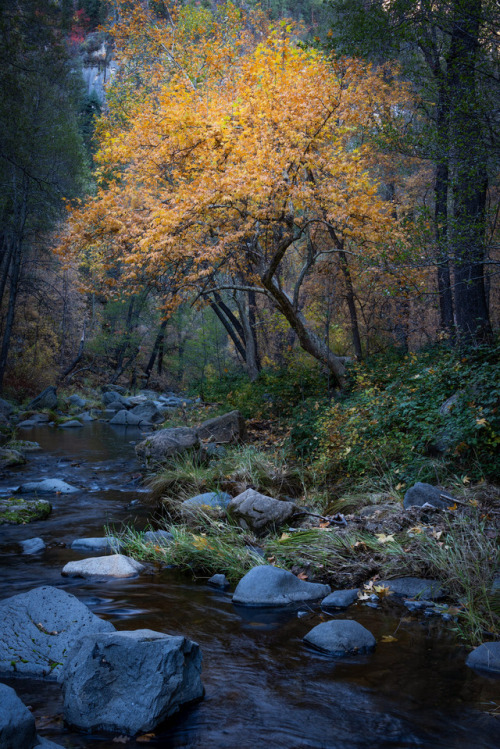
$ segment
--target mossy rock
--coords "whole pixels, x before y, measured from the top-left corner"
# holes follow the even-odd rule
[[[51,513],[52,507],[49,501],[45,500],[26,500],[20,497],[12,497],[5,499],[0,499],[0,524],[24,524],[38,520],[46,519]]]
[[[11,448],[0,448],[0,469],[22,465],[26,463],[26,459],[24,455],[19,451]]]
[[[25,453],[28,452],[32,452],[40,450],[41,448],[38,442],[31,441],[25,440],[12,440],[5,445],[5,449],[14,450]]]

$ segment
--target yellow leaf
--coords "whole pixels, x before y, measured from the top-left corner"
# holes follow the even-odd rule
[[[375,534],[378,541],[381,544],[389,543],[394,541],[394,536],[392,535],[387,535],[383,533],[378,533],[380,534]]]
[[[387,597],[393,594],[389,587],[381,585],[376,585],[372,588],[380,598]]]
[[[397,638],[391,635],[384,635],[386,636],[382,636],[380,641],[384,643],[386,643],[397,642]]]
[[[462,483],[465,485],[470,483],[470,478],[468,476],[464,476],[462,479]]]

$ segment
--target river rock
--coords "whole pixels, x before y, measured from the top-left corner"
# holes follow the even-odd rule
[[[114,631],[114,626],[109,622],[100,619],[73,595],[67,593],[61,589],[49,586],[43,586],[7,599],[0,602],[0,676],[29,676],[53,680],[60,679],[68,651],[85,634]]]
[[[95,418],[90,412],[86,411],[76,415],[76,417],[79,421],[84,422],[91,422],[95,421]]]
[[[75,406],[79,408],[84,408],[86,405],[87,401],[79,396],[75,394],[71,395],[68,399],[68,403],[73,406]]]
[[[304,637],[304,641],[315,648],[336,657],[341,657],[350,655],[363,654],[373,651],[376,641],[372,633],[356,621],[350,620],[333,620],[319,624],[315,627]]]
[[[225,589],[231,585],[224,574],[214,574],[207,582],[210,586],[221,589]]]
[[[252,531],[257,534],[261,534],[269,529],[278,528],[289,520],[297,509],[296,505],[291,502],[278,500],[259,493],[253,489],[248,489],[236,497],[227,505],[227,512],[237,523],[241,528]]]
[[[288,571],[268,565],[261,565],[253,568],[239,581],[233,596],[233,603],[241,604],[249,606],[272,607],[317,600],[326,596],[332,591],[329,585],[313,583],[301,580]]]
[[[181,512],[183,509],[189,511],[193,509],[207,507],[214,508],[220,508],[225,509],[231,501],[233,497],[225,492],[205,492],[207,493],[200,494],[183,501],[181,505]]]
[[[491,642],[486,642],[475,648],[468,656],[466,662],[467,665],[472,668],[497,674],[500,674],[500,641],[493,641]]]
[[[23,554],[35,554],[43,551],[46,547],[45,542],[39,536],[19,542],[23,549]]]
[[[74,428],[83,427],[83,425],[80,421],[76,419],[73,419],[66,422],[59,424],[60,429],[61,428]]]
[[[9,402],[2,398],[0,398],[0,413],[7,418],[11,415],[13,411],[13,407]]]
[[[434,600],[441,598],[446,594],[438,580],[430,580],[413,577],[401,577],[388,580],[380,580],[377,584],[378,586],[387,587],[395,596],[407,598],[416,598]]]
[[[204,422],[198,429],[198,435],[201,440],[211,440],[217,443],[230,443],[243,441],[246,437],[246,431],[245,422],[242,415],[237,409],[221,416],[216,417]]]
[[[453,505],[455,501],[453,497],[439,488],[423,482],[418,482],[408,490],[405,494],[403,505],[405,509],[416,506],[421,507],[428,504],[437,509],[444,509]]]
[[[19,451],[3,447],[5,448],[0,448],[0,470],[7,468],[25,464],[26,460],[25,456]]]
[[[46,500],[26,500],[20,497],[12,497],[8,498],[0,498],[0,524],[10,523],[11,524],[23,524],[39,520],[44,520],[50,515],[52,508],[50,503]]]
[[[196,430],[186,427],[179,427],[177,428],[169,428],[161,430],[150,435],[136,446],[136,453],[139,458],[147,462],[161,462],[175,455],[190,450],[199,448],[199,440]]]
[[[23,703],[17,695],[14,689],[4,684],[0,684],[0,749],[32,749],[35,745],[37,739],[36,734],[35,719],[33,715]]]
[[[146,531],[143,536],[143,541],[147,543],[152,543],[158,546],[166,546],[170,544],[174,539],[173,535],[167,531],[163,530],[157,530],[155,531]]]
[[[29,419],[21,421],[17,424],[17,428],[33,428],[39,425],[39,424],[40,423],[35,420]]]
[[[115,392],[124,395],[126,391],[126,387],[115,384],[105,384],[101,386],[101,391],[102,393],[111,392]]]
[[[54,386],[48,387],[27,405],[28,410],[46,409],[51,410],[57,408],[58,403],[57,390]]]
[[[130,405],[128,399],[124,397],[119,393],[115,391],[107,391],[103,393],[102,400],[105,405],[108,406],[113,403],[120,403],[122,408],[128,409]]]
[[[144,423],[144,421],[133,413],[126,410],[121,410],[115,414],[115,415],[110,421],[109,423],[115,425],[129,426],[133,426],[137,427],[142,423]]]
[[[79,491],[79,489],[69,484],[62,480],[57,479],[48,478],[40,481],[29,482],[20,486],[16,489],[16,493],[42,493],[71,494]]]
[[[85,731],[110,731],[131,735],[150,731],[177,711],[183,704],[202,698],[204,691],[201,680],[201,652],[198,644],[186,638],[145,629],[84,636],[75,646],[69,655],[64,676],[64,716],[67,723]]]
[[[74,540],[71,545],[71,549],[85,551],[85,552],[94,551],[104,553],[115,553],[119,551],[121,547],[120,541],[116,537],[110,536],[105,537],[81,538]]]
[[[68,562],[64,567],[62,571],[62,576],[90,578],[96,577],[103,578],[128,578],[136,576],[145,569],[145,566],[133,559],[120,554],[115,554],[110,556],[96,557]]]
[[[347,608],[358,600],[359,587],[355,589],[339,590],[333,592],[321,601],[322,608]]]
[[[141,422],[155,423],[159,423],[163,421],[164,417],[160,409],[151,401],[147,401],[135,406],[132,410],[132,413],[139,418]]]
[[[23,453],[32,452],[42,450],[38,442],[25,440],[12,440],[4,446],[9,449],[14,449],[19,451]]]

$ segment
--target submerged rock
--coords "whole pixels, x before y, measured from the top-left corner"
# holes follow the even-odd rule
[[[23,549],[23,554],[33,554],[38,553],[42,551],[46,548],[45,542],[39,536],[34,538],[29,539],[19,542]]]
[[[427,504],[438,509],[445,509],[453,505],[455,501],[453,497],[439,488],[423,482],[418,482],[406,491],[403,503],[405,509],[412,507],[422,507]]]
[[[44,493],[63,494],[68,494],[78,492],[79,489],[59,479],[54,479],[49,478],[39,481],[29,482],[20,486],[16,489],[16,493],[36,493],[40,494]]]
[[[486,671],[497,674],[500,674],[500,641],[494,642],[486,642],[475,648],[468,656],[466,662],[469,667],[480,670]]]
[[[136,576],[145,569],[145,566],[133,559],[120,554],[115,554],[111,556],[96,557],[68,562],[64,567],[62,571],[62,575],[71,577],[128,578]]]
[[[291,502],[278,500],[259,493],[253,489],[248,489],[233,499],[227,506],[228,513],[237,523],[242,528],[260,534],[269,529],[278,528],[290,519],[297,509],[296,505]]]
[[[331,592],[330,586],[322,584],[312,583],[301,580],[288,571],[268,565],[261,565],[253,568],[241,579],[237,586],[232,599],[234,603],[250,606],[272,607],[279,606],[285,606],[306,601],[313,601],[323,598]]]
[[[67,593],[61,589],[49,586],[44,586],[12,597],[0,602],[0,675],[9,676],[29,676],[53,680],[60,679],[69,649],[85,634],[114,631],[114,626],[109,622],[100,619],[73,595]]]
[[[341,590],[334,591],[321,602],[322,608],[346,608],[358,600],[359,587],[355,589]]]
[[[382,580],[377,583],[378,586],[386,587],[396,596],[408,598],[419,598],[432,600],[441,598],[446,594],[439,581],[412,577],[401,577],[388,580]]]
[[[333,620],[319,624],[315,627],[304,637],[304,641],[317,649],[336,657],[341,657],[349,655],[364,654],[372,651],[375,647],[376,641],[372,633],[356,621],[350,620]]]
[[[85,731],[111,731],[133,735],[150,731],[177,711],[184,704],[202,698],[204,691],[201,679],[201,652],[198,644],[182,636],[172,636],[146,629],[84,636],[70,653],[64,676],[64,716],[67,723]]]
[[[45,519],[50,515],[52,508],[50,503],[46,500],[28,500],[18,497],[12,497],[5,499],[0,499],[0,524],[10,523],[11,524],[22,524]]]

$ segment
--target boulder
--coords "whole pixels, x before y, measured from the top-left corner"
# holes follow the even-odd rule
[[[183,501],[181,505],[181,510],[189,510],[206,507],[214,508],[220,508],[225,509],[232,500],[232,496],[224,492],[207,492],[195,496]]]
[[[147,543],[152,543],[158,546],[167,546],[174,538],[172,534],[167,531],[161,530],[157,530],[155,531],[149,531],[145,532],[143,537],[143,541]]]
[[[76,419],[73,419],[66,422],[59,424],[60,429],[61,428],[74,428],[83,427],[83,425],[80,421]]]
[[[39,424],[40,423],[35,420],[29,419],[21,421],[17,424],[17,428],[33,428],[39,425]]]
[[[246,530],[251,530],[258,535],[269,529],[278,528],[289,520],[297,510],[296,505],[291,502],[278,500],[259,493],[252,488],[247,490],[231,500],[227,506],[227,512],[237,523],[241,527]]]
[[[497,674],[500,674],[500,641],[493,641],[491,642],[486,642],[475,648],[468,656],[465,664],[472,668]]]
[[[13,411],[13,407],[9,402],[2,398],[0,398],[0,413],[7,418],[10,416]]]
[[[418,482],[408,490],[405,494],[403,505],[405,509],[412,507],[422,507],[427,504],[438,509],[445,509],[453,505],[455,501],[452,496],[436,487],[426,483]]]
[[[38,553],[42,551],[46,548],[45,542],[39,536],[34,538],[29,539],[19,542],[23,549],[23,554],[34,554]]]
[[[49,410],[57,408],[58,403],[57,390],[54,386],[48,387],[28,404],[28,410],[47,409]]]
[[[0,676],[29,676],[53,680],[60,679],[68,651],[85,634],[114,631],[114,626],[109,622],[100,619],[73,595],[67,593],[61,589],[49,586],[43,586],[7,599],[0,602]]]
[[[312,583],[301,580],[288,571],[268,565],[260,565],[250,570],[239,582],[233,596],[233,603],[251,606],[269,607],[284,606],[291,604],[317,600],[326,596],[331,592],[330,586],[322,584]]]
[[[35,746],[37,738],[36,734],[35,719],[33,715],[23,703],[17,695],[14,689],[4,684],[0,684],[0,749],[31,749]]]
[[[0,413],[0,427],[5,427],[10,425],[9,419],[4,415],[5,414]]]
[[[84,408],[86,405],[87,401],[79,396],[75,394],[76,395],[71,395],[68,399],[68,403],[72,406],[74,406],[80,408]]]
[[[188,450],[199,449],[199,439],[196,430],[185,427],[179,427],[177,428],[169,428],[161,430],[150,435],[136,446],[136,453],[138,457],[146,462],[161,462],[177,454],[183,453]]]
[[[89,412],[87,411],[76,415],[76,417],[79,421],[84,422],[91,422],[95,421],[95,417]]]
[[[332,620],[320,624],[313,628],[304,638],[304,642],[323,652],[336,657],[369,653],[375,648],[376,642],[375,638],[370,631],[354,620]]]
[[[211,440],[217,443],[230,443],[243,441],[246,437],[246,431],[245,422],[241,414],[237,409],[221,416],[213,418],[203,423],[197,430],[200,440]]]
[[[119,410],[115,415],[110,421],[109,423],[115,425],[129,426],[133,426],[138,427],[142,423],[144,423],[144,421],[134,414],[126,410]]]
[[[377,583],[377,586],[387,587],[393,595],[400,597],[434,600],[441,598],[446,594],[438,581],[412,577],[401,577],[388,580],[382,580]]]
[[[106,406],[106,412],[112,412],[116,413],[120,411],[124,410],[124,408],[123,404],[117,401],[111,403]]]
[[[94,557],[86,559],[68,562],[64,567],[62,571],[62,576],[90,578],[125,578],[136,577],[141,571],[145,570],[145,566],[133,559],[120,554],[115,554],[110,556]]]
[[[132,410],[132,413],[139,418],[141,422],[155,423],[159,423],[163,421],[164,417],[160,409],[151,401],[147,401],[135,406]]]
[[[0,525],[5,523],[14,524],[23,524],[39,520],[44,520],[50,515],[52,508],[50,503],[46,500],[26,500],[20,497],[12,497],[4,499],[0,498]]]
[[[126,388],[122,386],[114,384],[106,384],[101,386],[101,392],[103,393],[114,392],[122,395],[126,393]]]
[[[71,549],[85,551],[85,552],[94,551],[104,553],[115,553],[119,551],[121,546],[120,542],[117,538],[110,536],[105,537],[85,538],[75,539],[71,545]]]
[[[69,654],[64,676],[64,716],[67,723],[85,731],[110,731],[131,735],[150,731],[179,710],[182,705],[200,699],[204,692],[201,680],[201,652],[198,644],[182,636],[174,636],[146,629],[84,636]]]
[[[221,589],[225,589],[231,585],[224,574],[215,574],[207,581],[210,586]]]
[[[42,450],[38,442],[31,441],[25,440],[12,440],[4,446],[9,449],[14,449],[19,451],[23,453],[32,452]]]
[[[322,608],[346,608],[348,607],[358,600],[359,588],[354,589],[342,590],[334,591],[324,599],[321,603]]]
[[[62,480],[56,479],[48,478],[40,481],[29,482],[20,486],[16,489],[16,493],[32,493],[43,494],[47,493],[58,494],[68,494],[77,492],[80,490]]]
[[[105,405],[108,406],[113,403],[120,403],[123,408],[129,408],[130,404],[127,398],[123,397],[119,392],[115,391],[107,391],[103,393],[102,400]]]
[[[25,456],[19,451],[3,447],[5,448],[0,448],[0,470],[7,468],[25,464],[26,460]]]

